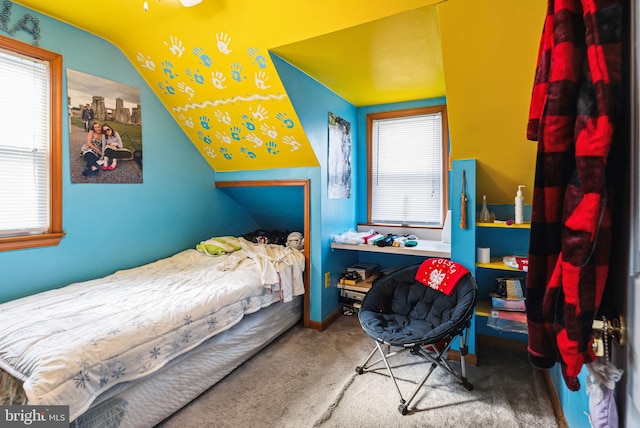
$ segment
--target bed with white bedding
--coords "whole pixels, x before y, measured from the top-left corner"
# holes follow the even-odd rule
[[[201,251],[189,250],[141,267],[120,271],[103,278],[76,284],[5,303],[0,305],[0,404],[68,405],[71,419],[79,426],[95,426],[95,421],[110,418],[113,423],[101,426],[150,426],[156,424],[212,385],[300,319],[302,312],[303,285],[304,255],[295,249],[277,245],[254,244],[239,238],[240,250],[220,256],[212,256]]]

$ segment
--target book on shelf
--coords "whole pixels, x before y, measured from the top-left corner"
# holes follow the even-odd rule
[[[527,322],[527,317],[526,312],[500,310],[492,309],[490,312],[490,317],[503,320],[513,321],[526,324]]]
[[[339,279],[337,285],[338,288],[353,291],[366,293],[371,288],[372,284],[378,276],[376,273],[368,278],[360,281],[342,278]]]
[[[525,283],[524,278],[518,277],[496,277],[496,284],[495,291],[498,296],[513,300],[522,299],[525,297]]]
[[[496,293],[490,293],[492,305],[492,309],[502,310],[513,311],[517,311],[526,312],[526,298],[515,299],[502,297]]]
[[[361,280],[351,279],[343,278],[339,278],[338,283],[340,285],[350,285],[354,286],[360,282],[364,282]],[[340,287],[338,288],[342,288],[344,287]]]

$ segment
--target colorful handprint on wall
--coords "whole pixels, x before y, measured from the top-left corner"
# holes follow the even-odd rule
[[[317,166],[318,162],[274,66],[267,53],[255,47],[241,47],[233,45],[233,36],[224,32],[216,32],[215,37],[217,51],[200,46],[188,46],[179,35],[168,34],[157,52],[139,52],[136,58],[141,73],[156,82],[156,86],[163,101],[184,131],[216,171],[250,170],[308,166]]]

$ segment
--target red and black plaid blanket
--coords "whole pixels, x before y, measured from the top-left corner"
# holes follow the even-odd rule
[[[535,175],[527,282],[528,350],[531,363],[540,368],[549,368],[559,361],[567,388],[575,391],[581,387],[577,377],[583,365],[594,360],[592,345],[592,323],[597,314],[608,273],[611,242],[611,227],[606,177],[607,159],[612,145],[620,96],[621,64],[622,0],[549,0],[540,46],[526,138],[539,142]]]

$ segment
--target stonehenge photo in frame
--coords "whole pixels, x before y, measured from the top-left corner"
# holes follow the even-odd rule
[[[121,184],[142,183],[142,124],[140,96],[140,89],[117,82],[67,68],[69,122],[70,174],[72,183],[102,183]]]

